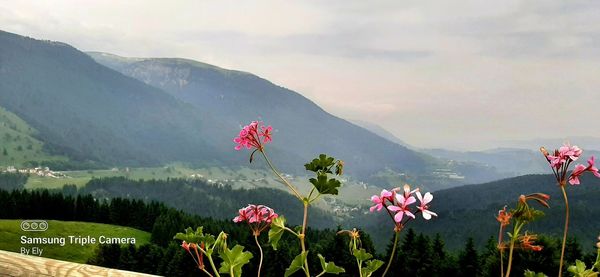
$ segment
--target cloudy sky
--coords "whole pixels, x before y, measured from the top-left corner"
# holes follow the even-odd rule
[[[0,1],[0,29],[37,38],[63,41],[83,50],[103,51],[126,56],[190,58],[227,68],[248,71],[303,94],[337,116],[349,119],[361,119],[379,124],[410,144],[421,147],[455,147],[465,149],[478,149],[492,147],[501,140],[575,136],[600,136],[597,124],[600,110],[600,1],[398,1],[195,1],[150,1],[146,0],[122,1],[91,0],[81,1]]]

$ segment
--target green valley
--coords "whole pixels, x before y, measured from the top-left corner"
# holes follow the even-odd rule
[[[33,161],[66,161],[67,157],[51,155],[46,152],[44,148],[44,143],[37,138],[38,132],[15,114],[8,111],[0,106],[0,166],[12,166],[21,167],[29,164]]]

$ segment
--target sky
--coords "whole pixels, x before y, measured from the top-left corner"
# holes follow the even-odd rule
[[[100,51],[135,57],[179,57],[193,59],[226,68],[250,72],[302,94],[336,116],[367,121],[380,125],[404,141],[416,147],[439,147],[477,150],[497,146],[501,141],[581,136],[600,137],[600,130],[597,126],[600,108],[600,1],[468,1],[464,0],[446,1],[242,1],[158,1],[140,0],[118,1],[97,0],[75,1],[0,1],[0,29],[36,38],[62,41],[85,51]]]

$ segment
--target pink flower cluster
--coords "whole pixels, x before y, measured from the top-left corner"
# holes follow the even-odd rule
[[[253,121],[248,125],[243,127],[238,136],[233,140],[237,145],[235,146],[235,150],[240,150],[244,148],[248,149],[255,148],[258,150],[263,150],[263,145],[272,141],[272,126],[264,126],[262,122],[257,121]]]
[[[370,208],[370,212],[380,211],[385,207],[392,216],[393,214],[393,219],[396,224],[404,224],[407,220],[403,223],[403,219],[410,218],[415,219],[415,215],[410,206],[419,200],[419,204],[415,213],[420,212],[425,220],[429,220],[433,216],[437,216],[437,214],[429,210],[429,204],[433,199],[433,195],[428,192],[424,195],[417,189],[411,191],[409,185],[405,185],[402,192],[399,192],[401,188],[395,188],[390,191],[383,189],[379,196],[374,194],[371,198],[371,200],[375,205]],[[412,196],[416,194],[416,198]]]
[[[582,154],[583,150],[576,146],[572,146],[568,143],[566,143],[557,150],[555,150],[554,155],[546,155],[546,157],[550,163],[551,167],[558,169],[562,167],[565,163],[569,163],[571,161],[576,161]]]
[[[232,220],[237,223],[243,222],[247,222],[254,233],[255,234],[259,234],[268,227],[269,227],[273,220],[279,216],[275,213],[273,209],[263,205],[259,205],[249,204],[248,206],[239,210],[239,215]]]
[[[600,174],[598,169],[594,164],[595,161],[594,156],[591,156],[588,161],[588,165],[586,166],[582,164],[580,164],[576,165],[569,178],[569,183],[572,185],[579,185],[580,181],[579,177],[585,172],[590,172],[597,177],[600,178]]]
[[[572,146],[566,142],[563,146],[556,150],[551,154],[542,147],[541,150],[553,170],[559,184],[566,185],[567,180],[572,185],[580,185],[580,176],[586,172],[590,172],[600,179],[600,174],[598,169],[595,165],[595,160],[593,156],[588,159],[587,164],[589,165],[577,164],[571,174],[567,175],[569,167],[573,161],[577,161],[584,151],[576,146]]]

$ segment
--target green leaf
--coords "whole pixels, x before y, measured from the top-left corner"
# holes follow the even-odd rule
[[[285,230],[285,224],[286,220],[285,220],[284,216],[280,216],[272,220],[270,229],[268,233],[269,241],[269,242],[274,250],[277,250],[277,247],[278,243],[282,236]]]
[[[249,263],[250,259],[254,256],[248,251],[243,251],[244,247],[239,245],[235,245],[232,249],[225,249],[220,255],[223,261],[222,260],[221,266],[219,270],[220,273],[229,273],[233,270],[234,276],[230,277],[238,277],[242,275],[242,268],[245,264]]]
[[[290,265],[286,270],[284,276],[285,277],[287,277],[293,274],[297,271],[301,269],[305,270],[304,269],[303,267],[307,257],[308,251],[305,251],[295,257]]]
[[[327,194],[336,195],[339,193],[338,189],[341,185],[340,181],[337,180],[332,178],[330,179],[329,180],[326,174],[318,174],[317,179],[313,178],[310,178],[309,180],[317,190],[320,194]]]
[[[546,277],[548,276],[543,273],[538,273],[528,270],[527,269],[524,273],[524,277]]]
[[[335,265],[334,262],[326,262],[324,257],[320,254],[318,254],[318,258],[320,259],[321,267],[322,265],[323,272],[333,274],[345,273],[345,269],[341,267]]]
[[[314,159],[309,163],[305,164],[305,169],[311,171],[319,173],[332,173],[330,169],[334,164],[335,159],[324,154],[320,154],[318,158]]]
[[[203,234],[203,227],[201,226],[194,231],[191,227],[186,228],[184,233],[177,233],[174,237],[174,239],[186,241],[186,242],[199,244],[203,243],[205,244],[205,248],[209,248],[215,243],[215,239],[214,235],[208,234]]]
[[[361,262],[367,261],[373,257],[370,253],[366,252],[366,250],[362,248],[358,249],[354,249],[353,252],[353,256],[355,257]]]
[[[569,266],[567,270],[572,273],[573,273],[573,276],[580,277],[593,277],[598,276],[598,272],[594,272],[593,269],[587,269],[587,267],[585,263],[579,260],[576,260],[576,264],[574,265]]]
[[[384,265],[384,262],[380,260],[374,259],[366,262],[366,266],[362,268],[361,272],[363,277],[369,277],[382,266]]]

